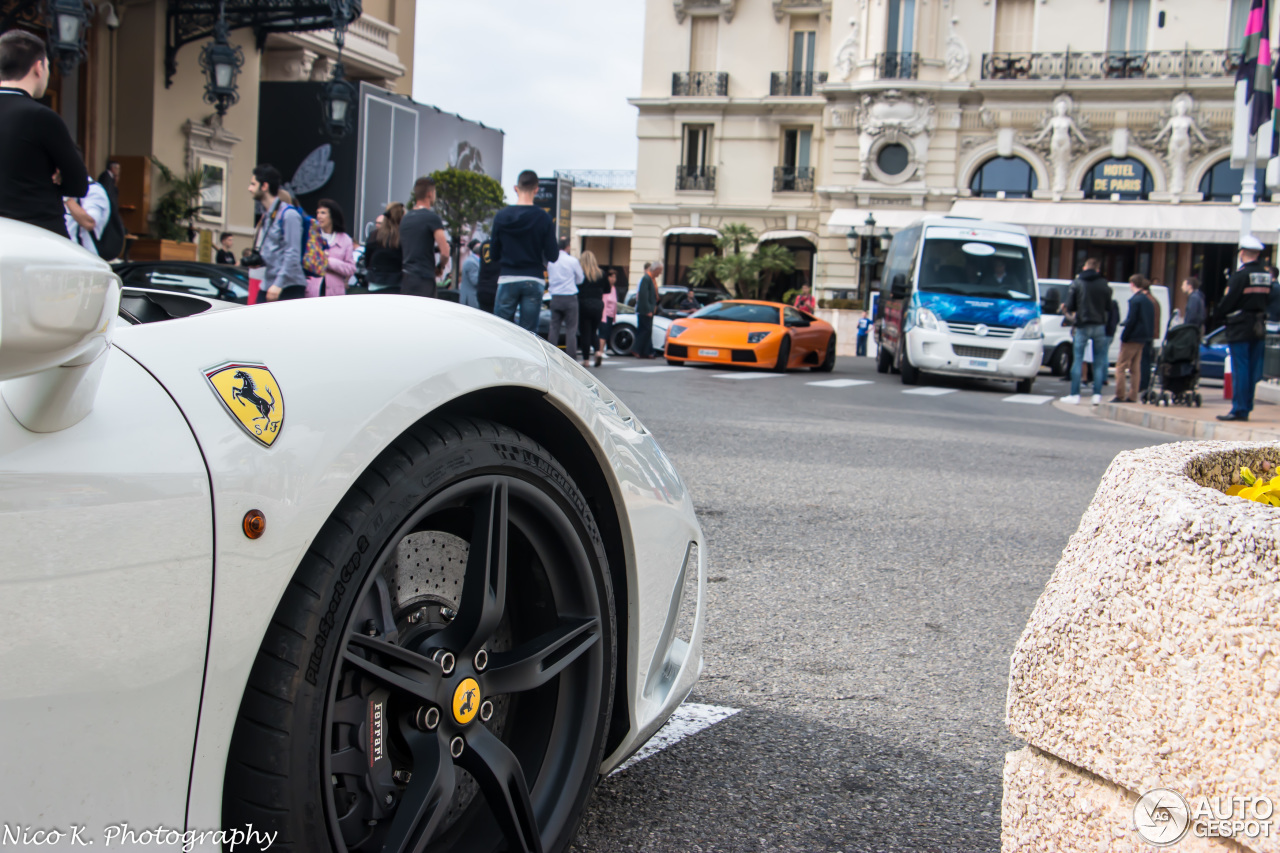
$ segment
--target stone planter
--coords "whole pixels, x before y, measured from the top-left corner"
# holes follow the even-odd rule
[[[1012,658],[1006,721],[1010,731],[1030,745],[1005,760],[1001,847],[1006,851],[1151,851],[1135,830],[1134,807],[1145,792],[1164,787],[1183,796],[1194,813],[1201,797],[1269,797],[1277,812],[1270,818],[1270,837],[1203,838],[1190,831],[1175,850],[1280,850],[1280,509],[1222,494],[1242,464],[1259,471],[1263,460],[1280,467],[1280,443],[1197,442],[1165,445],[1120,455],[1111,465],[1032,614]]]

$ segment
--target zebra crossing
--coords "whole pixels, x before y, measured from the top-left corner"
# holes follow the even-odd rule
[[[773,379],[795,378],[798,374],[788,374],[760,371],[741,371],[729,373],[710,373],[704,370],[666,364],[648,365],[636,365],[631,361],[621,357],[608,360],[601,366],[616,368],[618,372],[646,374],[682,373],[688,376],[701,376],[723,381],[738,382]],[[843,390],[888,383],[869,379],[832,378],[806,381],[805,386],[823,390]],[[963,389],[924,385],[904,388],[900,392],[905,395],[924,397],[940,397],[960,393]],[[1057,398],[1053,395],[1037,394],[1015,394],[999,398],[1001,402],[1023,405],[1043,405]],[[895,386],[899,383],[895,380],[891,380]]]

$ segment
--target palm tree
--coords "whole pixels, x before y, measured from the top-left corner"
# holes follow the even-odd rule
[[[732,254],[736,255],[741,254],[743,246],[753,245],[757,239],[755,232],[748,226],[742,223],[730,223],[721,228],[721,235],[716,241],[717,247],[723,250],[732,247]]]
[[[791,273],[795,269],[794,254],[785,247],[775,243],[760,245],[752,257],[758,272],[756,287],[757,298],[762,298],[768,291],[775,273]]]

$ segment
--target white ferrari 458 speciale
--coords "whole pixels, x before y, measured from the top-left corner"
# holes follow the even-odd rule
[[[311,851],[560,851],[569,847],[594,784],[647,740],[686,697],[700,671],[705,550],[689,493],[651,434],[595,377],[531,334],[482,312],[434,300],[395,295],[313,299],[241,308],[178,293],[124,289],[108,265],[60,236],[0,219],[0,707],[0,831],[21,843],[142,849],[146,846]]]

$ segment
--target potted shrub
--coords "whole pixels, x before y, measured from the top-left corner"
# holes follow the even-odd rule
[[[168,189],[158,197],[152,211],[152,222],[154,237],[135,240],[129,250],[129,260],[196,260],[198,246],[191,240],[190,223],[201,205],[202,174],[197,171],[188,171],[180,175],[153,156],[151,159]]]

